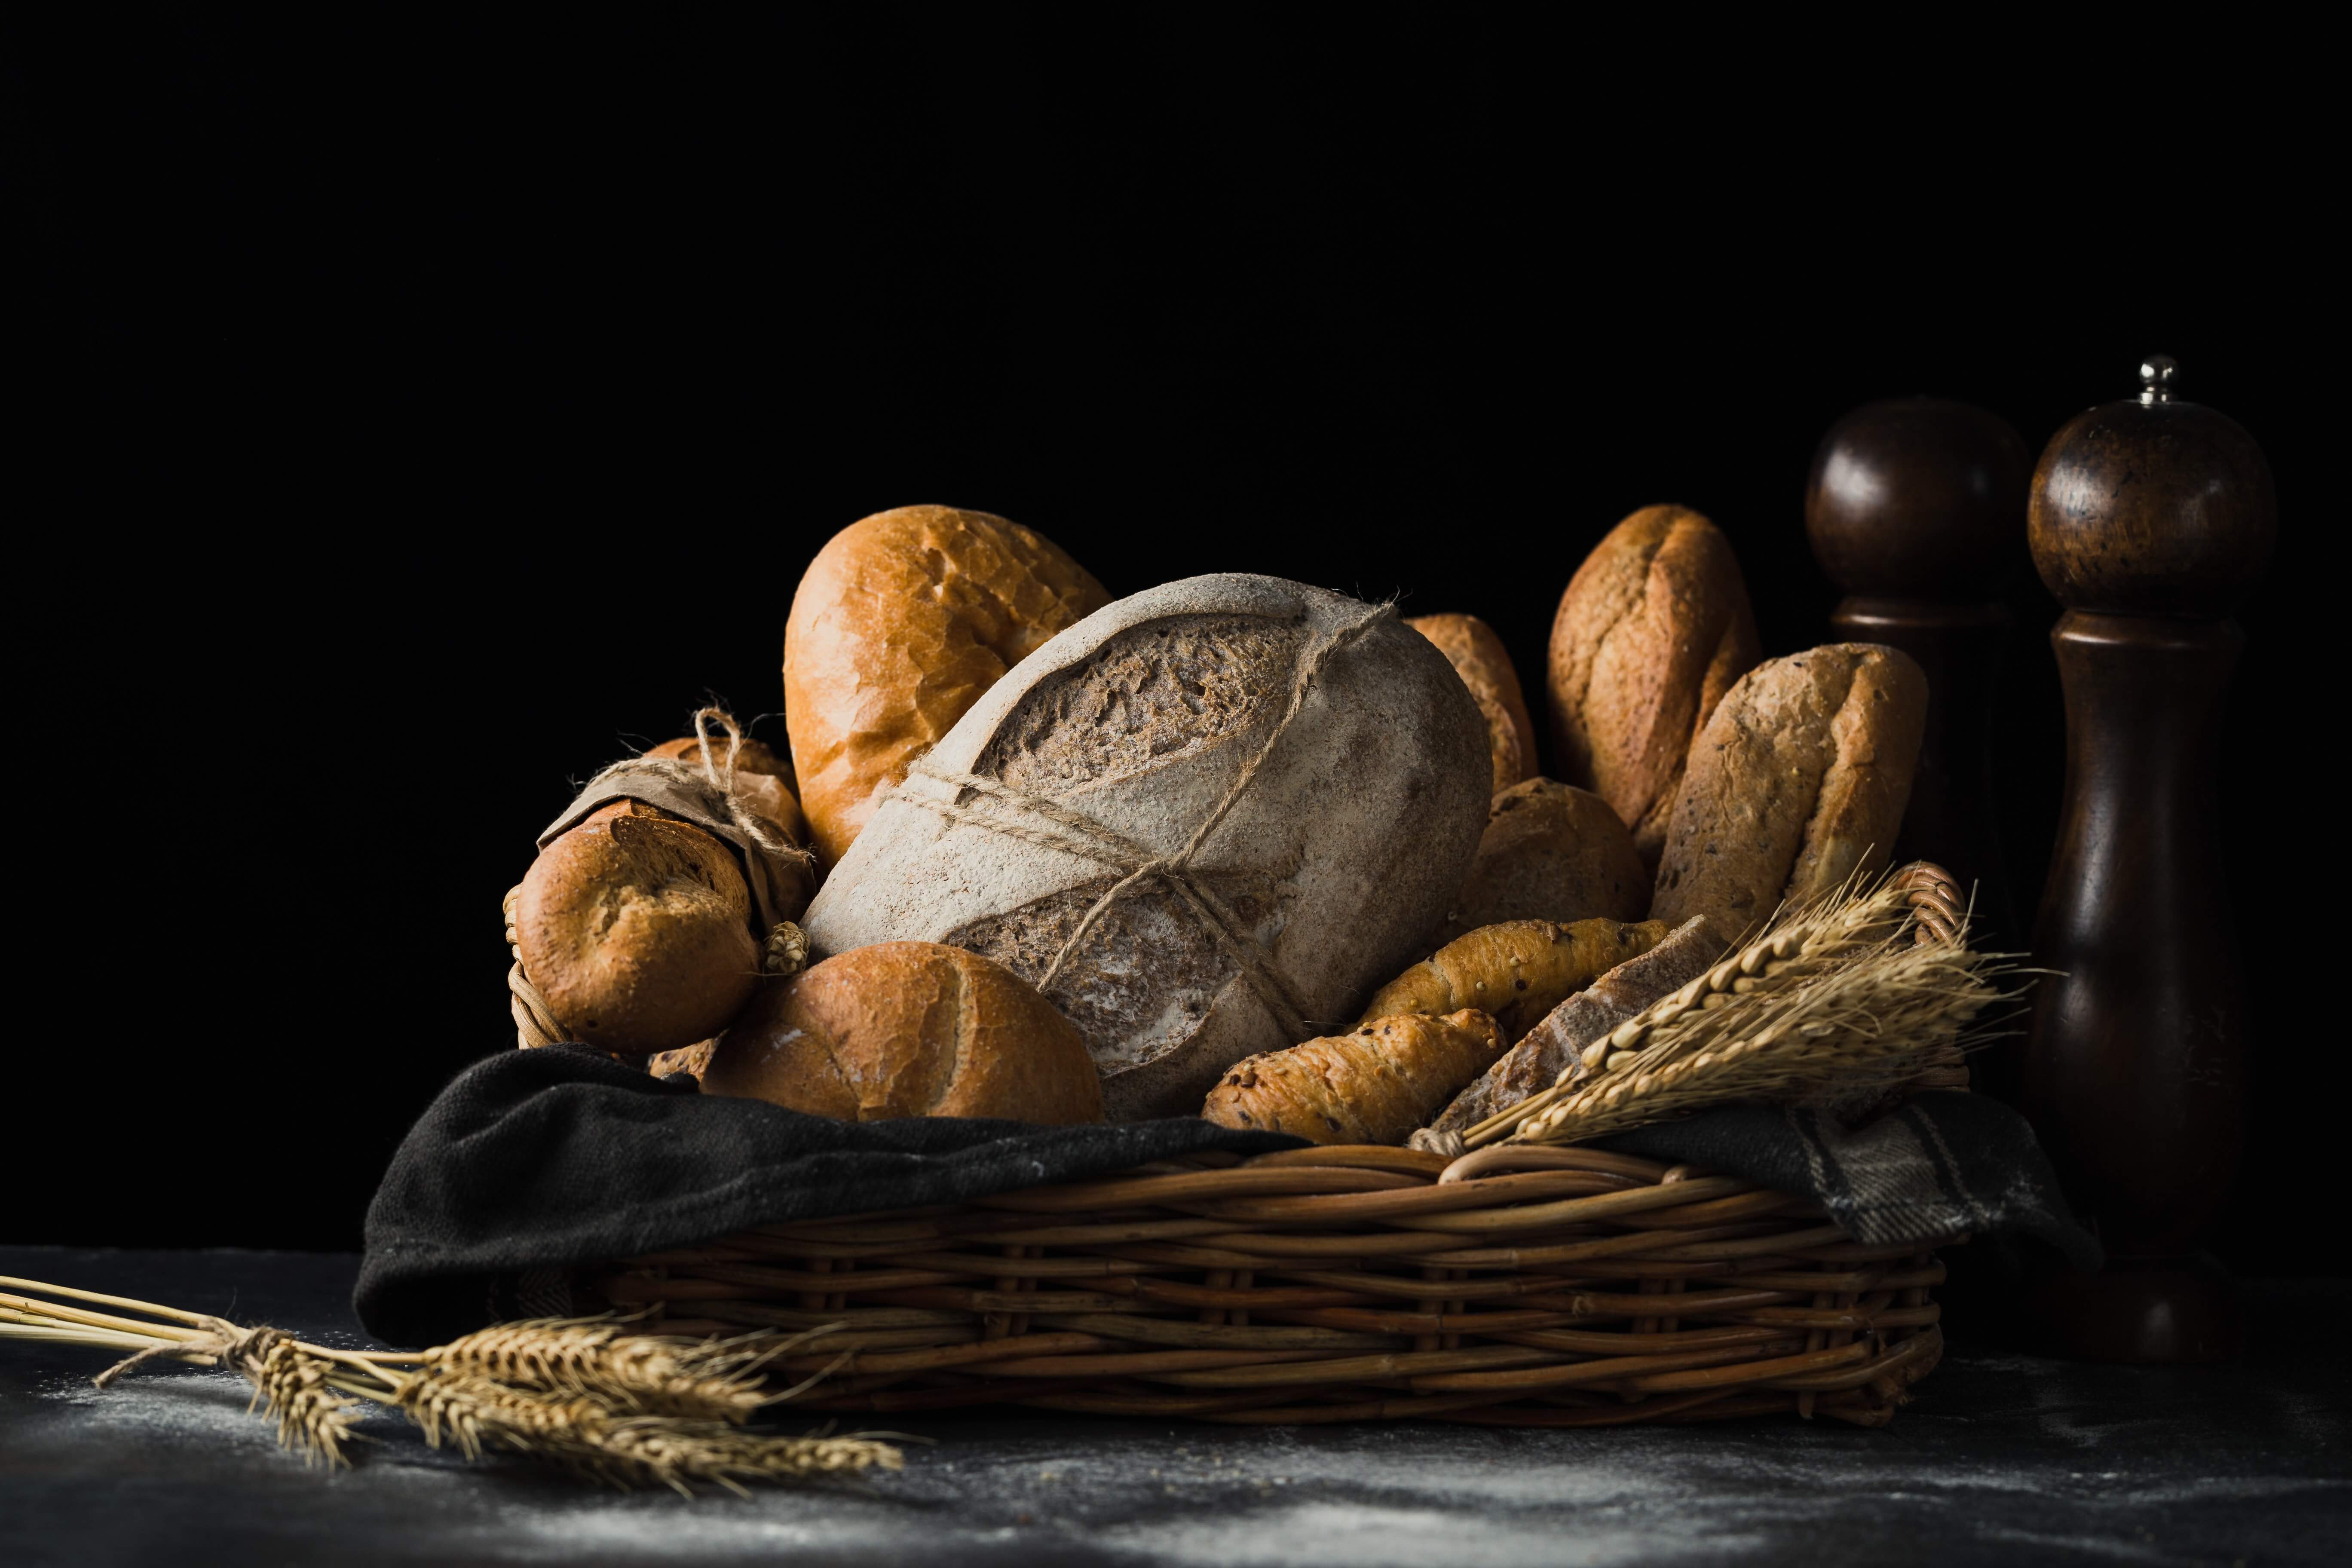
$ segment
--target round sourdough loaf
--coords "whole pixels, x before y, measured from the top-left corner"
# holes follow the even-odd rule
[[[1460,885],[1485,820],[1491,778],[1486,729],[1461,681],[1436,648],[1384,608],[1277,578],[1227,574],[1177,582],[1118,601],[1051,639],[981,699],[881,806],[811,905],[803,926],[819,954],[906,940],[949,942],[988,955],[1033,984],[1076,1025],[1104,1077],[1106,1106],[1113,1119],[1194,1112],[1219,1074],[1246,1056],[1287,1046],[1352,1018],[1372,987],[1404,966]]]
[[[934,744],[1004,672],[1056,633],[1106,604],[1108,595],[1090,574],[1043,536],[998,516],[940,506],[915,506],[869,516],[833,537],[811,563],[795,592],[786,630],[783,671],[787,728],[803,808],[818,855],[827,866],[839,860],[911,759]]]
[[[1000,1118],[1047,1124],[1102,1121],[1102,1090],[1091,1059],[1076,1029],[1029,985],[999,965],[961,948],[903,941],[866,947],[826,960],[790,980],[772,981],[709,1049],[698,1072],[704,1092],[760,1099],[795,1110],[854,1121],[930,1116]]]
[[[1494,788],[1498,793],[1537,773],[1536,737],[1517,675],[1499,637],[1479,617],[1457,613],[1412,617],[1404,622],[1436,646],[1456,670],[1485,720],[1488,730]]]
[[[1606,802],[1589,792],[1538,776],[1497,793],[1469,873],[1431,942],[1437,947],[1475,929],[1513,921],[1543,920],[1565,924],[1597,917],[1624,922],[1641,920],[1650,904],[1651,886],[1628,829]]]
[[[751,893],[729,848],[698,827],[636,801],[621,800],[600,808],[543,847],[521,883],[515,911],[519,962],[572,1037],[607,1050],[633,1056],[667,1050],[707,1037],[724,1026],[749,1000],[760,979],[761,950],[753,933]]]
[[[1609,802],[1631,829],[1646,872],[1656,868],[1689,748],[1725,692],[1757,661],[1759,650],[1751,606],[1730,544],[1706,517],[1682,507],[1653,506],[1633,513],[1615,527],[1583,562],[1561,598],[1549,645],[1549,678],[1557,767],[1564,782],[1591,790]]]
[[[1650,913],[1671,925],[1703,916],[1719,941],[1737,942],[1784,901],[1803,903],[1829,894],[1858,872],[1867,875],[1885,868],[1905,811],[1923,735],[1928,692],[1925,675],[1911,657],[1889,646],[1855,643],[1826,646],[1759,665],[1727,694],[1695,745],[1674,811]]]

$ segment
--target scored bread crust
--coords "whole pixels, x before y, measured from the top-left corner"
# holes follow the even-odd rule
[[[1004,672],[1058,632],[1109,602],[1102,585],[1059,548],[1030,530],[995,515],[940,506],[915,506],[874,514],[835,535],[812,563],[794,595],[786,629],[783,672],[787,728],[802,806],[821,859],[831,866],[847,850],[884,794],[901,780],[912,759],[936,743]]]
[[[1757,661],[1759,650],[1751,605],[1729,543],[1705,516],[1683,507],[1660,505],[1639,510],[1618,524],[1581,564],[1560,600],[1550,639],[1548,675],[1558,771],[1566,783],[1592,790],[1611,804],[1631,830],[1646,872],[1657,865],[1689,748],[1727,690]]]
[[[1926,676],[1908,656],[1891,647],[1857,643],[1829,645],[1760,665],[1738,684],[1717,709],[1696,747],[1674,814],[1652,905],[1653,917],[1675,922],[1702,915],[1724,942],[1738,941],[1785,901],[1800,904],[1823,897],[1857,873],[1872,874],[1887,865],[1907,801],[1922,738],[1928,694]]]
[[[515,905],[518,961],[568,1034],[586,1043],[623,1054],[649,1054],[686,1046],[724,1028],[757,987],[761,953],[752,931],[751,893],[730,849],[702,829],[631,800],[613,803],[551,842],[533,861]]]
[[[1082,1037],[1037,991],[998,964],[960,948],[902,941],[862,948],[830,958],[788,981],[771,982],[713,1047],[698,1073],[705,1092],[759,1099],[807,1113],[860,1121],[908,1117],[991,1117],[1053,1124],[1101,1121],[1103,1113],[1100,1081]]]
[[[1252,574],[1213,574],[1164,584],[1113,604],[1054,638],[982,697],[889,800],[826,880],[803,922],[813,952],[827,955],[895,939],[945,942],[982,952],[1038,985],[1072,1017],[1094,1051],[1113,1120],[1188,1113],[1229,1065],[1355,1016],[1366,994],[1409,962],[1467,868],[1490,797],[1486,730],[1459,679],[1433,644],[1374,606],[1303,584]],[[970,772],[1046,798],[1155,857],[1177,857],[1204,826],[1214,831],[1192,849],[1187,874],[1227,904],[1234,927],[1201,917],[1160,878],[1139,879],[1085,920],[1134,862],[1059,844],[1032,823],[1001,832],[995,802],[982,811],[956,778]],[[1262,949],[1279,983],[1255,982],[1215,931]],[[1277,983],[1306,1027],[1293,1029],[1267,997]]]
[[[1536,773],[1538,767],[1535,732],[1517,672],[1500,638],[1478,616],[1458,614],[1442,614],[1409,618],[1404,622],[1437,647],[1462,679],[1486,722],[1489,736],[1494,791],[1499,793]]]

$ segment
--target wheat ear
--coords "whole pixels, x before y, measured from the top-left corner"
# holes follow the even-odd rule
[[[769,1400],[750,1377],[733,1369],[742,1359],[725,1348],[680,1339],[624,1334],[621,1325],[599,1320],[535,1320],[499,1324],[432,1351],[425,1364],[477,1373],[513,1387],[556,1394],[588,1395],[624,1414],[673,1415],[740,1424]]]
[[[618,1415],[593,1396],[521,1390],[469,1371],[436,1364],[403,1379],[392,1401],[418,1425],[429,1445],[439,1447],[446,1437],[470,1459],[492,1446],[562,1466],[589,1478],[625,1487],[636,1480],[657,1480],[685,1493],[693,1479],[715,1482],[740,1493],[742,1480],[796,1479],[816,1474],[901,1467],[902,1456],[887,1444],[859,1436],[772,1437],[743,1431],[725,1421]]]
[[[1966,923],[1939,921],[1929,942],[1917,942],[1917,887],[1904,878],[1890,878],[1869,889],[1853,884],[1817,904],[1781,910],[1761,934],[1680,990],[1662,999],[1585,1049],[1552,1087],[1469,1129],[1465,1144],[1473,1149],[1504,1140],[1563,1143],[1598,1137],[1720,1103],[1748,1099],[1856,1108],[1897,1088],[1966,1083],[1961,1055],[1977,1017],[2003,995],[1992,980],[2006,970],[1965,945]]]
[[[780,1339],[765,1335],[713,1342],[625,1334],[613,1320],[551,1320],[504,1324],[423,1352],[359,1352],[304,1343],[268,1327],[244,1328],[205,1314],[35,1281],[0,1277],[0,1285],[38,1295],[0,1292],[0,1338],[131,1352],[95,1380],[100,1387],[155,1359],[238,1366],[255,1388],[255,1402],[277,1417],[279,1442],[331,1466],[345,1464],[358,1400],[373,1400],[404,1411],[436,1447],[446,1439],[471,1458],[495,1447],[618,1485],[654,1479],[686,1492],[698,1480],[743,1491],[743,1480],[781,1480],[903,1465],[899,1450],[878,1438],[897,1434],[776,1437],[740,1429],[752,1409],[790,1399],[825,1373],[776,1395],[760,1395],[750,1384],[761,1363],[839,1325]],[[120,1307],[141,1317],[96,1310]]]

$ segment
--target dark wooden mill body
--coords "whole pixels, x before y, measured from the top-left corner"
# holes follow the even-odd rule
[[[1996,826],[1990,742],[1994,683],[2009,613],[1999,601],[2002,580],[2020,559],[2031,452],[2015,429],[1993,414],[1960,402],[1917,396],[1871,404],[1844,416],[1825,436],[1814,457],[1806,500],[1806,525],[1816,558],[1846,595],[1830,617],[1834,637],[1898,647],[1918,662],[1929,680],[1929,709],[1914,786],[1890,863],[1926,859],[1948,868],[1974,895],[1972,926],[1979,945],[2014,945],[2022,940]]]
[[[2220,413],[2171,396],[2176,366],[2159,356],[2142,367],[2143,395],[2088,411],[2060,430],[2043,453],[2030,488],[2029,536],[2036,567],[2066,610],[2052,635],[2067,700],[2067,763],[2061,826],[2033,935],[2034,962],[2057,973],[2036,984],[2023,1101],[2074,1203],[2097,1230],[2110,1260],[2101,1276],[2053,1278],[2037,1292],[2032,1310],[2045,1337],[2066,1352],[2100,1359],[2156,1362],[2213,1359],[2233,1351],[2237,1329],[2226,1282],[2195,1254],[2225,1200],[2239,1157],[2247,1051],[2246,1005],[2221,859],[2216,785],[2220,721],[2243,637],[2229,616],[2259,577],[2275,541],[2275,490],[2263,454],[2246,431]]]

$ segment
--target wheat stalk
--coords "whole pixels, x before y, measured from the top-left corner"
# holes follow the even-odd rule
[[[513,1387],[553,1394],[589,1395],[619,1414],[668,1415],[740,1424],[763,1405],[787,1401],[807,1385],[773,1394],[760,1391],[756,1373],[759,1364],[832,1330],[832,1324],[779,1341],[766,1336],[747,1336],[747,1341],[709,1342],[627,1333],[611,1319],[544,1319],[499,1324],[426,1352],[425,1365],[477,1373]],[[748,1340],[763,1341],[761,1349],[748,1349]]]
[[[1910,889],[1891,879],[1867,889],[1853,884],[1817,904],[1781,910],[1756,939],[1673,994],[1653,1005],[1586,1049],[1552,1087],[1468,1130],[1464,1144],[1472,1149],[1504,1140],[1551,1143],[1585,1141],[1732,1100],[1762,1100],[1854,1110],[1901,1088],[1965,1084],[1962,1051],[1987,1037],[1972,1027],[1986,1008],[2004,997],[1994,978],[2010,971],[1965,945],[1965,925],[1918,942]]]
[[[612,1320],[542,1320],[503,1324],[419,1353],[359,1352],[304,1343],[268,1327],[244,1328],[207,1315],[37,1281],[1,1278],[0,1338],[132,1352],[94,1380],[100,1387],[154,1359],[237,1366],[255,1388],[255,1404],[277,1417],[278,1440],[314,1462],[345,1466],[359,1400],[372,1400],[403,1411],[436,1447],[447,1439],[470,1459],[495,1447],[621,1486],[651,1479],[688,1492],[691,1481],[710,1481],[741,1493],[743,1480],[778,1480],[902,1466],[900,1450],[868,1435],[776,1437],[740,1428],[754,1409],[793,1398],[825,1373],[777,1394],[761,1394],[751,1384],[759,1364],[838,1324],[781,1339],[767,1336],[709,1342],[626,1333]],[[74,1302],[122,1308],[145,1316],[133,1318]]]
[[[457,1366],[432,1365],[404,1379],[392,1402],[419,1425],[429,1445],[439,1447],[445,1434],[469,1459],[492,1444],[619,1485],[649,1479],[688,1492],[688,1480],[710,1480],[740,1492],[741,1479],[780,1479],[902,1465],[898,1450],[866,1437],[772,1437],[743,1431],[723,1420],[618,1415],[593,1395],[526,1391]]]

